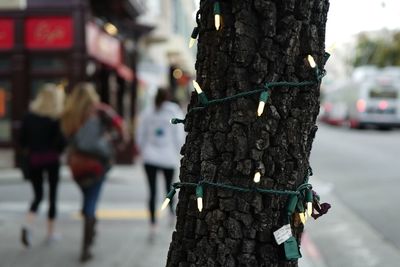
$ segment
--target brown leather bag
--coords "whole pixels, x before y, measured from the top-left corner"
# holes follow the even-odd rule
[[[76,151],[71,151],[68,155],[67,161],[72,173],[74,179],[77,184],[83,187],[89,186],[93,184],[103,177],[105,171],[105,167],[99,160],[95,158],[81,153]]]

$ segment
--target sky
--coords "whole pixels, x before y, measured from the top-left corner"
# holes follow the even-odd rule
[[[379,30],[383,28],[392,29],[400,29],[400,0],[330,0],[330,7],[328,15],[326,38],[327,47],[339,43],[339,44],[348,40],[353,36],[362,31],[368,31]],[[193,0],[198,7],[199,0]]]
[[[400,29],[400,0],[388,0],[384,1],[380,0],[330,0],[330,7],[328,17],[326,35],[326,46],[328,47],[335,44],[339,44],[347,41],[356,34],[363,31],[368,31],[379,30],[383,28],[392,29]]]

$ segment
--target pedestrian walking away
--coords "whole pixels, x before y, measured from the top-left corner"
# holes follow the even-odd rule
[[[47,226],[47,242],[50,243],[60,237],[55,232],[55,220],[57,212],[57,192],[59,180],[60,157],[65,145],[65,140],[60,130],[59,119],[63,108],[64,98],[64,93],[63,89],[59,88],[54,84],[46,84],[39,92],[35,100],[31,103],[29,111],[23,119],[19,139],[19,146],[21,151],[25,154],[24,173],[25,179],[29,180],[32,186],[34,197],[30,205],[29,211],[26,216],[26,220],[21,231],[21,238],[22,244],[26,247],[30,247],[32,243],[32,225],[35,219],[38,209],[43,197],[43,185],[46,177],[49,185],[49,204]]]
[[[154,100],[154,105],[146,109],[140,116],[138,127],[136,134],[136,141],[144,163],[144,168],[146,173],[149,192],[148,206],[150,217],[150,229],[149,238],[151,242],[154,237],[157,227],[155,212],[156,194],[157,194],[156,179],[158,171],[164,174],[166,192],[169,192],[174,175],[175,170],[179,164],[180,156],[180,149],[183,144],[185,134],[182,125],[171,125],[170,120],[175,117],[182,118],[183,114],[179,106],[169,100],[169,90],[161,88],[158,90]],[[173,215],[173,201],[169,203],[171,219]]]
[[[92,258],[91,249],[96,232],[95,228],[96,222],[96,208],[102,187],[106,178],[106,174],[111,167],[113,158],[115,140],[128,141],[128,136],[122,118],[109,106],[100,102],[99,97],[94,87],[91,83],[83,82],[75,86],[66,101],[65,108],[61,121],[62,129],[68,139],[69,143],[67,153],[67,161],[75,181],[81,190],[83,199],[82,208],[83,226],[82,247],[80,261],[85,262]]]

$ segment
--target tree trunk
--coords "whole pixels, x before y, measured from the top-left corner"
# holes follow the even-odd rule
[[[257,187],[284,190],[294,190],[303,183],[309,167],[309,158],[312,144],[317,128],[315,124],[319,109],[319,83],[309,86],[272,88],[263,114],[257,118],[259,94],[208,107],[202,111],[189,113],[184,124],[188,135],[181,152],[183,156],[180,172],[180,181],[194,183],[203,180],[249,188],[254,187],[253,176],[257,170],[261,170],[261,181]],[[325,27],[329,4],[328,0],[221,0],[222,28],[218,31],[214,29],[213,0],[200,0],[198,50],[196,66],[198,82],[209,99],[217,99],[260,88],[267,82],[278,81],[297,82],[315,80],[315,73],[305,59],[311,54],[319,66],[323,66]],[[193,266],[297,266],[297,260],[289,261],[284,258],[283,245],[277,245],[272,233],[286,223],[287,216],[286,206],[288,201],[288,195],[261,194],[256,192],[245,193],[211,187],[204,187],[204,208],[200,213],[197,208],[195,189],[190,187],[181,187],[179,194],[176,230],[173,234],[166,266],[188,267]],[[302,225],[294,226],[291,220],[294,235],[300,245]],[[193,93],[189,109],[199,105],[197,94]]]

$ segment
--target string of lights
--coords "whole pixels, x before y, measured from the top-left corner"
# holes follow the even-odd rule
[[[207,181],[203,179],[197,183],[181,182],[177,182],[172,185],[172,189],[168,194],[162,205],[161,210],[165,209],[175,194],[177,189],[184,187],[189,187],[196,188],[196,194],[198,201],[198,208],[201,212],[203,207],[202,203],[203,193],[204,192],[203,187],[212,187],[244,193],[253,193],[268,194],[285,195],[296,196],[297,200],[301,195],[305,193],[306,199],[308,203],[312,203],[312,185],[308,183],[301,184],[296,190],[285,190],[269,189],[265,189],[257,187],[248,188]],[[309,213],[311,210],[311,205],[307,204],[308,209],[309,207]],[[288,211],[292,210],[292,207],[289,208],[290,204],[288,207]],[[311,212],[309,215],[311,216]]]
[[[217,99],[209,100],[197,82],[193,79],[193,86],[197,92],[200,105],[189,110],[186,115],[185,119],[174,118],[170,121],[172,124],[185,123],[187,115],[188,116],[195,111],[199,111],[211,106],[228,102],[241,98],[251,96],[256,94],[260,94],[260,100],[259,105],[257,111],[258,116],[261,116],[263,112],[265,104],[269,98],[269,94],[270,89],[277,87],[301,87],[313,85],[320,82],[327,72],[325,70],[321,71],[317,70],[316,81],[289,82],[285,81],[279,82],[275,82],[265,83],[263,88],[256,89],[249,91],[239,93],[234,95],[221,98]],[[325,57],[329,57],[329,53],[325,53]],[[313,60],[312,56],[309,56],[309,60]],[[316,65],[313,67],[316,68]]]

